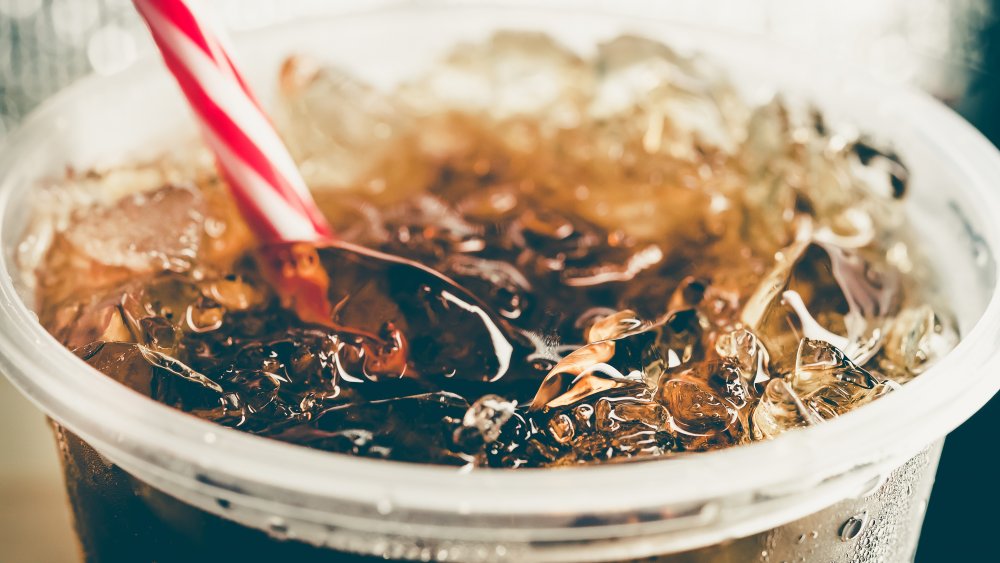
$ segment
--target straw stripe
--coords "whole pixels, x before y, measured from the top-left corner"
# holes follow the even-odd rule
[[[188,73],[188,69],[174,57],[172,53],[164,52],[164,59],[175,75],[181,88],[192,102],[193,108],[203,122],[213,124],[209,130],[213,130],[232,145],[236,153],[247,156],[248,163],[264,178],[287,197],[294,195],[291,187],[286,184],[273,166],[270,166],[265,157],[265,151],[260,149],[261,145],[267,145],[266,129],[254,122],[254,112],[240,103],[234,104],[235,111],[226,112],[215,100],[226,98],[219,95],[213,97],[206,92],[196,78]],[[231,83],[222,82],[217,85],[223,90],[231,88]],[[264,134],[262,142],[257,141]],[[241,125],[250,125],[241,129]],[[235,114],[234,119],[230,114]]]
[[[208,133],[208,139],[214,150],[220,154],[220,160],[228,181],[242,185],[247,195],[255,204],[242,209],[244,216],[252,215],[261,221],[261,224],[274,229],[270,233],[273,237],[267,237],[267,240],[295,241],[307,241],[313,239],[316,231],[309,222],[296,220],[301,214],[289,205],[289,202],[272,189],[269,183],[262,178],[239,158],[232,154],[227,144],[217,138],[214,133]],[[290,220],[272,221],[270,218],[275,216],[284,217]],[[237,202],[243,206],[242,199]]]
[[[154,11],[159,12],[160,21],[174,21],[177,25],[177,29],[186,35],[202,52],[207,54],[223,72],[228,72],[239,84],[253,104],[263,113],[262,107],[227,53],[234,52],[223,33],[215,36],[204,30],[199,22],[209,22],[207,16],[199,12],[197,4],[186,5],[182,2],[176,2],[169,0],[163,0],[149,6]]]
[[[313,200],[292,159],[226,50],[224,40],[219,34],[210,32],[203,16],[195,14],[186,0],[133,0],[147,23],[168,67],[174,75],[192,107],[227,179],[234,197],[257,236],[264,242],[317,241],[332,238],[332,232]]]

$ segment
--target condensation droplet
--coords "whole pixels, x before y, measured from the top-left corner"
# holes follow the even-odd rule
[[[851,541],[857,538],[863,530],[867,521],[867,512],[862,512],[851,517],[841,526],[840,536],[841,540],[845,542]]]
[[[272,536],[280,539],[285,538],[288,536],[289,531],[287,522],[282,517],[274,516],[268,520],[268,528]]]
[[[382,515],[386,515],[390,514],[393,510],[393,506],[392,502],[388,499],[380,499],[377,504],[376,507],[377,512]]]

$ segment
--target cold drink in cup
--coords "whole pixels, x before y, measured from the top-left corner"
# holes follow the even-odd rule
[[[277,122],[325,214],[342,240],[433,268],[456,284],[320,246],[317,263],[331,278],[329,323],[305,322],[282,306],[260,271],[260,253],[211,162],[199,154],[166,155],[144,163],[72,174],[46,188],[22,257],[34,257],[38,321],[77,358],[133,391],[187,414],[181,424],[215,425],[290,445],[289,455],[369,458],[357,468],[459,476],[552,475],[692,467],[732,448],[753,451],[838,424],[843,416],[901,393],[957,344],[960,322],[934,289],[937,282],[905,209],[913,173],[891,145],[829,125],[822,113],[783,102],[749,103],[709,59],[679,54],[655,40],[632,35],[609,38],[582,55],[543,33],[503,32],[452,48],[439,62],[387,89],[299,54],[280,66]],[[356,498],[311,506],[309,494],[289,500],[290,516],[272,515],[251,500],[271,493],[217,475],[240,471],[225,456],[187,466],[175,480],[173,462],[154,457],[108,454],[56,414],[55,428],[85,559],[93,561],[177,561],[226,556],[318,560],[348,556],[422,560],[566,559],[691,561],[902,560],[912,557],[941,444],[937,439],[880,464],[886,470],[837,493],[847,479],[818,479],[811,499],[779,510],[787,490],[759,489],[743,526],[725,498],[652,508],[534,512],[492,537],[448,534],[481,521],[517,522],[509,506],[458,504],[421,513],[381,497],[365,508]],[[646,488],[685,488],[686,483],[608,479],[605,489],[574,492],[600,502]],[[323,514],[387,524],[366,529],[320,522]],[[754,476],[756,466],[733,466],[720,492]],[[229,430],[206,432],[197,447],[209,452]],[[770,512],[785,514],[764,526],[753,519]]]

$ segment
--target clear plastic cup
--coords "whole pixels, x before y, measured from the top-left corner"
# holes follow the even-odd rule
[[[665,561],[902,561],[912,559],[943,438],[985,403],[1000,387],[1000,299],[997,294],[995,254],[1000,245],[1000,189],[1000,154],[969,125],[929,97],[749,38],[656,20],[632,9],[640,3],[518,2],[490,6],[428,1],[416,3],[352,2],[336,8],[340,13],[239,36],[238,52],[262,92],[272,92],[279,61],[292,51],[312,53],[378,84],[391,84],[423,67],[460,39],[481,39],[496,29],[539,29],[584,52],[620,32],[634,32],[706,54],[732,72],[732,78],[750,99],[776,91],[815,103],[832,123],[853,123],[893,146],[910,167],[912,180],[905,202],[922,246],[941,276],[939,290],[948,296],[964,338],[951,354],[899,391],[837,419],[766,442],[663,461],[547,470],[471,470],[378,461],[313,451],[220,427],[144,398],[87,366],[45,333],[31,310],[30,275],[12,259],[30,215],[31,190],[41,178],[61,175],[67,164],[82,167],[147,158],[194,135],[194,127],[173,84],[153,58],[113,76],[88,78],[66,90],[35,113],[0,149],[0,368],[54,420],[79,533],[88,559],[99,561],[239,559],[330,560],[337,551],[423,560],[599,561],[658,556]]]

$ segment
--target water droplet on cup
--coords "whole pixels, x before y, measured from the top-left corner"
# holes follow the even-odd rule
[[[269,519],[268,526],[271,536],[280,539],[286,538],[288,535],[288,526],[286,521],[280,517],[274,516]]]
[[[867,521],[867,512],[862,512],[851,517],[841,526],[840,536],[842,541],[847,542],[854,540],[861,534]]]

